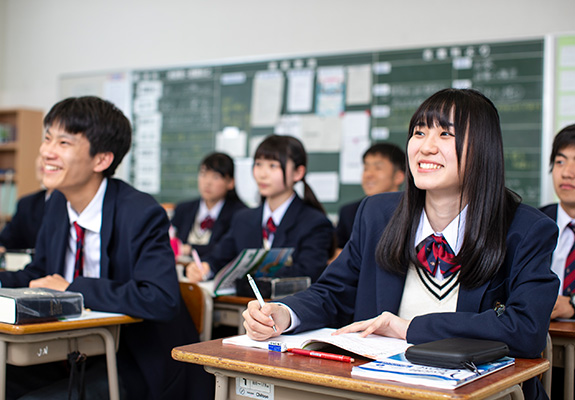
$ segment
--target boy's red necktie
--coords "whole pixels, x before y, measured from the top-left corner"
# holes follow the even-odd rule
[[[575,292],[575,241],[566,260],[565,267],[563,285],[563,296],[569,296]],[[575,233],[575,224],[572,222],[570,222],[567,227]]]
[[[85,229],[79,225],[74,221],[74,227],[76,231],[76,250],[74,272],[74,280],[78,277],[83,275],[83,251],[84,243]]]

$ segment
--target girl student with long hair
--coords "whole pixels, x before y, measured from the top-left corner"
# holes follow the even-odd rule
[[[240,253],[244,248],[260,248],[268,246],[276,248],[294,247],[293,264],[277,271],[276,276],[308,276],[315,282],[326,267],[334,245],[334,227],[326,216],[322,206],[305,180],[307,164],[307,154],[300,140],[290,136],[272,135],[264,139],[258,147],[254,156],[253,175],[263,202],[259,207],[240,211],[233,217],[230,229],[202,264],[202,272],[204,276],[215,273]],[[199,269],[194,264],[187,267],[186,271],[188,278],[193,281],[200,279]],[[301,181],[304,186],[304,195],[301,199],[294,190],[294,185]]]
[[[222,238],[229,228],[233,216],[237,211],[247,208],[239,198],[235,190],[234,171],[234,163],[231,157],[224,153],[215,152],[208,155],[201,161],[198,176],[198,186],[200,198],[177,204],[171,223],[176,228],[176,235],[182,244],[179,253],[185,256],[190,256],[192,248],[196,250],[200,257],[206,257],[218,241]]]
[[[509,346],[511,357],[538,358],[546,344],[549,321],[558,289],[558,279],[550,270],[550,259],[556,243],[557,229],[553,221],[534,208],[520,203],[520,198],[505,187],[502,137],[498,113],[492,101],[473,89],[444,89],[425,100],[412,117],[409,128],[406,153],[408,160],[406,192],[388,193],[368,197],[360,205],[349,242],[317,282],[304,292],[282,299],[282,304],[267,303],[262,309],[257,302],[250,302],[244,314],[246,331],[250,337],[260,341],[286,332],[299,332],[328,326],[339,328],[335,333],[357,332],[401,338],[415,344],[453,337],[476,338],[503,341]],[[527,398],[546,396],[538,379],[533,379],[522,385]]]

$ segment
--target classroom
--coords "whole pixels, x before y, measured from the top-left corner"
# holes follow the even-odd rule
[[[248,81],[250,88],[258,73],[284,71],[286,80],[281,89],[287,93],[288,69],[317,70],[341,67],[365,77],[364,65],[374,68],[374,77],[387,74],[388,60],[431,54],[437,59],[467,51],[485,52],[486,68],[490,57],[508,58],[512,68],[500,71],[502,81],[511,81],[516,72],[522,78],[507,90],[520,88],[527,101],[500,105],[496,100],[515,93],[504,93],[474,80],[473,86],[483,88],[498,108],[506,131],[515,134],[504,138],[506,185],[521,195],[525,204],[536,207],[559,202],[548,165],[555,134],[566,125],[575,123],[575,88],[575,55],[571,51],[564,75],[570,77],[564,100],[559,99],[560,45],[575,49],[575,0],[522,0],[470,2],[454,0],[393,2],[378,0],[316,0],[264,1],[138,0],[83,2],[71,0],[0,0],[0,115],[22,109],[33,110],[38,124],[53,105],[70,96],[95,95],[109,100],[125,112],[135,130],[132,146],[114,176],[150,195],[172,215],[176,204],[198,196],[199,164],[206,155],[215,150],[231,153],[235,161],[237,194],[248,207],[257,207],[260,197],[252,178],[252,160],[255,148],[279,126],[265,122],[264,105],[258,126],[253,99],[238,90],[236,107],[251,107],[252,126],[244,126],[246,117],[239,112],[223,115],[221,100],[209,90]],[[335,145],[323,136],[315,142],[308,136],[304,143],[309,155],[307,180],[324,207],[328,219],[336,226],[341,206],[361,198],[361,155],[368,146]],[[404,149],[409,118],[424,98],[440,89],[434,81],[424,88],[401,86],[400,77],[392,77],[400,106],[409,103],[387,128],[374,122],[378,113],[390,112],[375,99],[390,88],[374,81],[367,100],[360,100],[344,110],[351,117],[341,125],[366,126],[367,142],[387,141]],[[163,81],[163,94],[173,105],[163,104],[164,126],[182,116],[169,110],[178,106],[179,88],[169,82],[183,78],[206,82],[188,90],[198,94],[197,108],[205,108],[213,131],[200,126],[198,136],[181,138],[181,126],[190,121],[175,122],[174,137],[157,145],[141,146],[136,134],[146,133],[146,112],[159,106],[148,103],[150,93],[157,95],[155,83]],[[0,227],[15,211],[16,199],[40,189],[33,166],[42,140],[42,131],[27,143],[19,143],[16,150],[0,150]],[[202,356],[208,371],[219,377],[216,398],[231,398],[242,375],[218,369],[217,354],[208,349],[200,356],[184,347],[178,347],[178,362]],[[249,397],[263,396],[257,385],[276,385],[276,398],[291,398],[294,389],[272,379],[249,375],[255,391]],[[557,345],[573,348],[571,336],[575,337],[575,322],[570,328],[556,324]],[[464,88],[470,81],[439,67],[435,67],[442,80]],[[553,353],[566,371],[575,367],[572,353]],[[336,396],[314,389],[313,371],[301,378],[310,393]],[[374,396],[401,397],[400,393],[374,386],[369,389]],[[573,376],[565,375],[565,389],[553,393],[573,397]],[[286,104],[278,106],[270,96],[268,105],[286,111],[289,107],[286,94],[281,95]],[[257,355],[249,360],[266,366],[272,375],[274,367]],[[519,394],[492,381],[495,392],[510,391],[512,399]],[[227,306],[215,302],[209,307],[221,308],[220,315],[228,315]],[[281,128],[290,133],[290,124],[301,123],[285,119]],[[313,108],[297,110],[297,105],[291,105],[293,114],[304,114]],[[318,97],[308,96],[319,116]],[[260,81],[261,87],[277,89],[273,82]],[[15,156],[19,171],[14,179],[12,171]],[[470,399],[482,387],[470,386]],[[528,365],[533,376],[542,365]],[[150,118],[148,128],[163,124]],[[225,352],[231,363],[242,362]],[[319,73],[312,82],[319,88]],[[13,178],[18,186],[9,190]],[[237,95],[230,89],[228,100]],[[205,104],[199,97],[207,93]],[[31,165],[25,171],[19,165]]]

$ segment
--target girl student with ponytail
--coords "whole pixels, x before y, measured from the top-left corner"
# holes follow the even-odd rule
[[[312,190],[305,181],[307,154],[301,142],[292,136],[271,135],[264,139],[258,147],[254,156],[253,174],[263,203],[257,208],[239,211],[233,217],[229,231],[218,243],[209,256],[202,263],[202,268],[197,268],[194,262],[186,267],[186,275],[191,281],[196,282],[217,272],[241,252],[244,248],[261,248],[267,246],[277,248],[294,247],[292,266],[281,269],[275,276],[308,276],[315,282],[326,267],[334,246],[334,228]],[[304,186],[304,198],[300,198],[294,190],[294,185],[301,181]]]

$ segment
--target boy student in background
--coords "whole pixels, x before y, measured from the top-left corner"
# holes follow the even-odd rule
[[[248,335],[255,340],[264,340],[285,332],[300,332],[328,326],[340,328],[336,333],[357,332],[400,338],[416,344],[454,337],[495,340],[507,343],[512,357],[539,358],[545,346],[550,317],[558,290],[558,278],[550,271],[550,260],[556,242],[557,226],[537,209],[520,203],[520,198],[505,187],[502,137],[498,112],[489,99],[473,89],[443,89],[423,102],[412,117],[408,131],[407,150],[408,163],[406,192],[380,194],[364,199],[359,209],[350,240],[338,258],[332,262],[317,282],[305,291],[282,299],[281,304],[269,303],[261,308],[257,302],[250,302],[244,316]],[[526,399],[547,398],[540,381],[535,378],[523,384]]]
[[[379,193],[392,192],[398,191],[405,179],[405,153],[396,145],[389,143],[377,143],[368,148],[363,155],[363,170],[361,184],[365,196],[371,196]],[[361,200],[347,204],[341,207],[336,230],[337,244],[336,253],[333,258],[337,257],[349,239],[352,231],[353,222]]]
[[[0,234],[0,253],[4,253],[7,250],[15,250],[34,249],[38,233],[43,219],[45,206],[49,200],[53,189],[43,189],[39,191],[23,197],[18,201],[16,212],[12,217],[11,221],[7,223]],[[36,177],[41,183],[43,174],[40,155],[36,160]]]
[[[540,209],[557,223],[559,230],[557,245],[553,254],[551,268],[557,275],[561,282],[557,299],[551,318],[573,318],[575,314],[575,191],[575,123],[562,129],[554,138],[550,160],[550,165],[555,192],[559,200],[559,204],[550,204]]]
[[[83,293],[85,307],[98,311],[122,313],[143,319],[143,322],[122,327],[117,362],[123,399],[188,399],[192,389],[198,398],[203,398],[201,392],[209,388],[207,373],[170,359],[171,349],[175,346],[198,341],[198,336],[187,310],[182,304],[176,273],[175,262],[168,235],[169,221],[163,208],[151,197],[112,177],[116,168],[130,147],[131,129],[129,121],[113,104],[95,97],[66,98],[52,107],[44,120],[45,134],[40,150],[44,175],[43,182],[46,188],[53,190],[37,240],[35,259],[21,271],[0,273],[2,287],[39,287]],[[16,398],[24,394],[38,398],[67,393],[69,371],[60,362],[30,367],[9,367],[7,377],[9,398]],[[101,356],[88,359],[86,370],[86,392],[88,396],[108,396],[105,360]]]
[[[183,202],[177,205],[172,220],[172,224],[176,229],[176,234],[181,243],[180,254],[190,257],[192,248],[196,250],[200,257],[207,257],[214,246],[229,229],[232,217],[236,211],[247,208],[239,198],[235,190],[234,171],[234,162],[226,153],[212,153],[202,160],[198,175],[198,187],[200,194],[200,199]]]
[[[305,181],[307,155],[301,142],[292,136],[271,135],[264,139],[255,152],[253,170],[253,174],[263,201],[259,207],[240,211],[235,214],[228,232],[213,249],[210,256],[202,264],[201,272],[193,262],[186,267],[187,277],[194,282],[201,280],[203,275],[215,273],[240,253],[244,248],[260,248],[268,246],[277,248],[294,247],[293,265],[279,270],[277,276],[309,276],[313,282],[317,279],[324,269],[333,250],[334,240],[334,230],[321,205]],[[300,181],[304,184],[304,196],[302,200],[294,190],[294,185]]]

